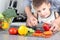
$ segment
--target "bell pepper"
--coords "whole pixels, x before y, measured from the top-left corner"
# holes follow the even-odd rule
[[[50,27],[51,27],[48,23],[44,23],[43,26],[44,31],[49,31]]]

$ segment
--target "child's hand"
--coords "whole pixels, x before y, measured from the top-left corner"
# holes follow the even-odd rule
[[[52,32],[59,31],[60,29],[58,23],[59,22],[55,20],[51,23],[52,25],[50,29],[50,30],[54,31]]]
[[[27,20],[26,25],[32,27],[32,26],[36,26],[38,24],[37,19],[33,16],[31,16],[27,18]]]

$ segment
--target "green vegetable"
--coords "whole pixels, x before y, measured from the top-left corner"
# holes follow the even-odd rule
[[[36,31],[31,28],[28,28],[28,31],[32,33]]]
[[[33,32],[27,32],[29,33],[25,36],[32,36]]]
[[[26,36],[32,36],[32,34],[36,31],[31,28],[27,28],[28,30],[28,32]]]
[[[16,17],[17,16],[15,10],[13,9],[8,9],[6,10],[2,13],[5,18],[9,18]]]

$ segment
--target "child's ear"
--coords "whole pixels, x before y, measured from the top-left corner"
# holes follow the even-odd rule
[[[49,8],[51,8],[51,4],[49,2],[48,4]]]

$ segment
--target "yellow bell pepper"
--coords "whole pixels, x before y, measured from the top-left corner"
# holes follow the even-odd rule
[[[2,29],[6,30],[7,29],[9,28],[9,23],[7,21],[3,21],[5,22],[2,22]]]
[[[21,25],[18,29],[18,33],[21,35],[26,35],[28,32],[28,30],[26,26],[25,25]]]

